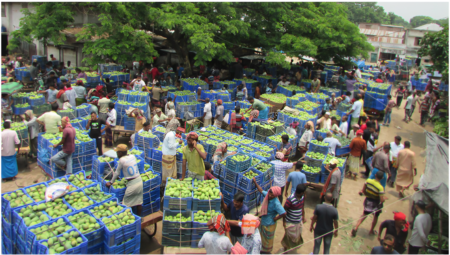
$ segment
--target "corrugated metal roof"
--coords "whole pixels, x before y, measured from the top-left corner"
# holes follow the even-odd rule
[[[436,31],[440,31],[444,28],[439,25],[435,23],[429,23],[431,24],[426,24],[412,29],[417,30],[423,30]]]
[[[406,32],[400,32],[386,31],[382,30],[366,29],[360,28],[360,32],[366,35],[379,36],[392,37],[399,38],[403,38],[405,33]]]

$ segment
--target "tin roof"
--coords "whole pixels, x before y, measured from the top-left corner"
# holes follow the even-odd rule
[[[360,32],[366,35],[378,36],[389,37],[399,38],[403,38],[405,33],[404,31],[400,32],[387,31],[383,30],[373,29],[366,29],[360,28]]]

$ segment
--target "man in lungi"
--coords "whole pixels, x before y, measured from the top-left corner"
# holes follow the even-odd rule
[[[5,120],[3,125],[4,129],[2,132],[2,151],[1,155],[2,161],[2,180],[14,180],[16,175],[18,174],[18,168],[16,156],[15,145],[19,145],[17,153],[19,153],[21,143],[16,132],[10,129],[11,125],[10,120]]]
[[[114,182],[122,170],[123,178],[128,180],[127,186],[123,200],[123,204],[129,207],[136,207],[137,211],[137,215],[141,216],[142,211],[143,197],[143,182],[140,175],[137,163],[136,157],[133,155],[127,155],[128,147],[124,144],[119,144],[115,150],[119,159],[117,168],[110,182],[106,183],[106,186],[109,188]]]

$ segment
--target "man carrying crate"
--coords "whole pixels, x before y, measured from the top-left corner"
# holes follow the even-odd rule
[[[122,171],[123,178],[127,179],[127,186],[123,200],[123,204],[129,207],[136,207],[137,211],[137,215],[141,215],[142,211],[143,197],[143,182],[141,177],[139,171],[136,158],[134,155],[127,155],[128,151],[128,147],[124,144],[120,144],[113,150],[117,152],[117,157],[119,158],[118,165],[110,182],[107,182],[106,185],[109,189]]]

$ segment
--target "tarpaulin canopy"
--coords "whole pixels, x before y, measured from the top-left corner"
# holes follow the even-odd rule
[[[449,190],[448,186],[449,176],[449,165],[448,144],[448,140],[434,133],[426,132],[426,162],[425,171],[420,180],[419,185],[419,192],[415,193],[413,199],[417,201],[424,198],[424,193],[445,213],[448,215],[449,199]]]
[[[10,82],[1,85],[1,93],[6,94],[10,94],[21,89],[24,86],[20,83],[14,82]]]

